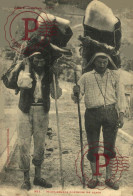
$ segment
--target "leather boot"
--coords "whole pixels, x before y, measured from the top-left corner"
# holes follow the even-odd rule
[[[92,179],[89,181],[87,187],[88,185],[88,188],[94,189],[98,184],[99,182],[97,178],[98,177],[94,175],[96,172],[96,162],[90,162],[90,164],[92,172]]]
[[[22,189],[30,190],[31,189],[30,178],[29,171],[25,171],[24,174],[24,181],[21,186],[21,190]]]
[[[108,164],[106,168],[106,177],[105,184],[111,188],[115,190],[118,190],[119,189],[119,185],[117,181],[113,179],[111,179],[113,174],[111,166],[111,164]],[[113,161],[113,160],[114,159],[110,160]]]

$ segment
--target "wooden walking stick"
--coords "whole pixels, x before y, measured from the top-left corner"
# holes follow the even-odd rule
[[[64,181],[63,174],[62,159],[62,150],[61,143],[60,134],[59,119],[58,109],[57,98],[57,92],[56,83],[55,74],[53,74],[53,80],[54,86],[55,100],[56,115],[57,125],[57,129],[58,137],[59,151],[60,165],[60,172],[61,180],[62,190],[64,187]]]
[[[82,122],[81,118],[80,105],[79,95],[78,94],[76,95],[77,99],[78,112],[79,122],[80,137],[81,152],[81,160],[82,160],[81,164],[82,176],[83,188],[85,188],[85,184],[84,171],[84,164],[83,149],[83,144],[82,129]],[[76,65],[74,71],[75,80],[75,84],[78,85],[77,80]]]

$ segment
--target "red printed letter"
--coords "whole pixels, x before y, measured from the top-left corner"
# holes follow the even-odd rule
[[[96,173],[93,175],[97,176],[101,176],[103,174],[99,173],[99,168],[102,167],[106,167],[109,163],[110,159],[109,156],[103,153],[102,154],[100,153],[101,154],[98,153],[93,155],[96,156]],[[100,156],[104,156],[106,160],[106,163],[103,165],[99,165],[99,158]]]
[[[25,21],[25,37],[21,40],[30,40],[30,38],[28,38],[28,32],[33,32],[37,30],[38,28],[38,21],[36,19],[32,18],[23,18],[21,19]],[[28,29],[28,25],[29,21],[34,21],[35,25],[35,28],[33,29]]]

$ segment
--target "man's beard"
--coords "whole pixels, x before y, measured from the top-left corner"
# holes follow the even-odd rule
[[[34,70],[38,75],[41,75],[43,73],[44,69],[44,67],[35,67]]]

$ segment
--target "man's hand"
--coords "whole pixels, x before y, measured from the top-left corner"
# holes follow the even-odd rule
[[[57,99],[59,99],[62,95],[62,90],[59,86],[57,89]]]
[[[72,100],[76,103],[78,103],[79,99],[80,91],[80,86],[79,85],[75,85],[73,88],[73,94],[71,94],[71,96]]]
[[[80,94],[80,86],[79,85],[75,85],[73,88],[73,90],[74,96],[78,97]]]
[[[58,86],[60,85],[56,85],[56,95],[58,100],[60,98],[62,94],[62,89]],[[50,90],[51,96],[54,100],[55,98],[55,91],[53,85],[51,85]]]
[[[124,124],[124,113],[121,112],[119,115],[118,121],[117,124],[117,128],[122,128]]]

